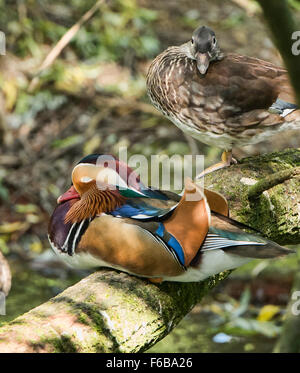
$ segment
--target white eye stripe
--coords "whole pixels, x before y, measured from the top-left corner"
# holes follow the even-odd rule
[[[80,182],[87,183],[93,180],[93,179],[87,176],[82,177],[80,180],[82,181]]]

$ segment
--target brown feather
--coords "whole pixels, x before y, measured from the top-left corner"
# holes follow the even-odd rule
[[[291,103],[295,103],[295,96],[286,70],[271,63],[255,58],[233,54],[229,54],[222,60],[211,63],[205,76],[201,75],[198,71],[196,61],[188,57],[184,45],[169,48],[158,56],[152,63],[149,69],[147,77],[148,94],[155,107],[176,124],[181,123],[181,129],[188,130],[191,135],[205,133],[208,137],[199,139],[206,143],[221,146],[222,142],[216,143],[216,135],[229,135],[231,139],[231,145],[246,145],[256,135],[266,131],[271,127],[277,130],[287,119],[268,112],[269,107],[279,98]],[[296,111],[299,119],[300,110]]]
[[[211,210],[225,216],[229,216],[229,208],[227,200],[220,194],[214,191],[208,189],[204,189],[204,192],[207,199],[207,201]]]
[[[107,213],[112,211],[116,208],[120,206],[125,202],[126,198],[120,195],[118,191],[114,190],[99,190],[96,185],[96,182],[93,181],[91,184],[89,189],[82,195],[81,199],[74,203],[66,215],[65,219],[65,223],[71,222],[72,223],[77,222],[93,217],[102,213]]]
[[[88,229],[82,237],[76,251],[78,253],[88,252],[93,256],[120,268],[124,268],[132,273],[149,277],[175,276],[183,273],[184,269],[167,250],[165,250],[161,244],[131,219],[117,219],[110,215],[101,215],[93,220],[90,224]]]
[[[174,236],[180,244],[183,249],[185,261],[185,265],[188,266],[199,250],[205,238],[209,228],[209,217],[210,211],[208,211],[208,206],[202,193],[199,187],[190,180],[186,180],[185,185],[185,192],[178,205],[169,219],[163,222],[166,230]],[[188,194],[193,194],[193,200],[187,198]]]

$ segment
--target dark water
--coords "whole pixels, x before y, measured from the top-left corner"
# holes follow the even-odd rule
[[[232,337],[230,341],[226,343],[215,343],[212,338],[220,332],[213,329],[214,320],[214,316],[205,312],[195,313],[192,312],[184,318],[174,330],[166,337],[151,348],[148,352],[172,353],[176,352],[181,353],[195,353],[199,352],[206,353],[242,353],[247,352],[252,353],[257,352],[261,353],[272,352],[276,339],[264,337],[259,335],[238,337]]]

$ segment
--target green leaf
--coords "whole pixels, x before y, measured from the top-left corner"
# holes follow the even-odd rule
[[[55,148],[59,148],[60,149],[65,148],[81,143],[82,139],[83,138],[79,135],[72,135],[74,136],[70,136],[64,139],[59,139],[52,142],[52,146]]]

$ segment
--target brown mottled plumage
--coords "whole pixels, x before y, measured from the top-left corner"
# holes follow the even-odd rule
[[[270,112],[269,108],[279,99],[288,104],[295,104],[295,99],[286,70],[271,63],[255,58],[233,54],[221,55],[217,45],[211,46],[215,40],[214,31],[204,27],[196,30],[193,37],[197,36],[198,43],[188,42],[180,46],[170,47],[155,58],[149,69],[147,77],[148,94],[154,106],[182,130],[199,140],[210,145],[214,145],[229,151],[235,146],[242,146],[256,143],[267,139],[273,134],[289,128],[300,128],[300,109],[284,117]],[[203,61],[204,56],[211,56],[210,61],[206,61],[206,69],[199,65],[199,60]],[[207,40],[207,45],[203,46],[203,38]],[[215,58],[212,54],[212,50],[217,50],[213,53],[219,57]]]

